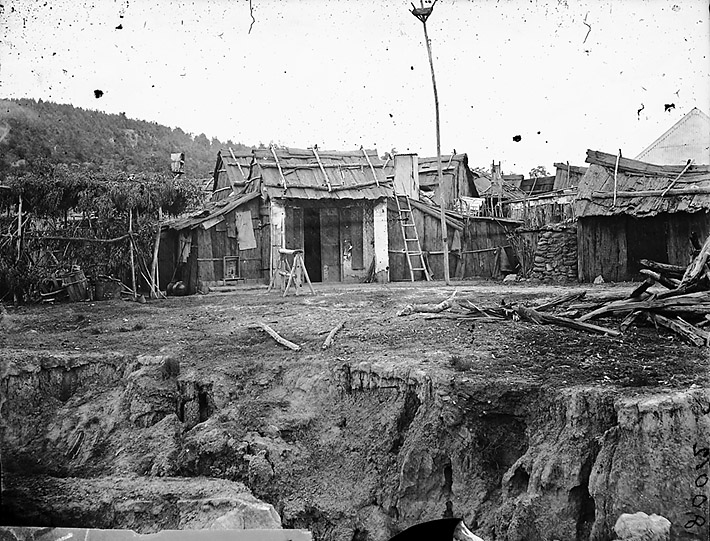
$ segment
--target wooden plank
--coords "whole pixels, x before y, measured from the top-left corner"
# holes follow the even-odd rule
[[[211,231],[200,228],[197,228],[198,233],[199,257],[200,260],[205,260],[206,263],[198,262],[198,280],[202,282],[215,281],[214,270],[214,261],[206,261],[213,259],[212,244],[212,238]]]

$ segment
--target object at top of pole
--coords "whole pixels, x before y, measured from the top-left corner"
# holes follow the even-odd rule
[[[429,6],[424,6],[423,0],[421,0],[421,7],[416,7],[412,2],[412,8],[411,13],[416,17],[423,23],[425,24],[428,18],[431,14],[434,6],[438,0],[434,0]]]

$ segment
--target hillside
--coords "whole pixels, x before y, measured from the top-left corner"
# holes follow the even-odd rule
[[[194,136],[177,128],[172,128],[151,122],[127,118],[125,114],[111,114],[78,108],[70,105],[27,99],[0,100],[0,178],[14,165],[30,164],[39,158],[46,158],[55,163],[91,163],[101,167],[130,172],[165,172],[170,167],[170,152],[186,152],[186,175],[190,178],[204,178],[212,175],[216,154],[220,148],[231,147],[236,151],[251,148],[245,145],[230,141],[222,142],[214,138],[210,140],[203,134]]]

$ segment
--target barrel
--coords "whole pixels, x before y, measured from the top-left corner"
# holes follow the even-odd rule
[[[76,302],[86,300],[88,297],[88,285],[86,277],[82,269],[74,270],[63,277],[63,285],[65,286],[71,301]]]

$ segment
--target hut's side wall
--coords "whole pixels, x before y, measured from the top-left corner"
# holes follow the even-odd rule
[[[594,217],[579,219],[577,231],[578,239],[578,264],[579,280],[583,282],[590,282],[600,275],[607,281],[622,281],[628,279],[627,264],[626,217],[621,215],[611,217]]]
[[[583,218],[579,220],[578,231],[578,268],[580,281],[593,281],[596,276],[601,275],[606,281],[626,281],[639,279],[639,260],[643,258],[678,265],[687,265],[690,261],[692,249],[689,240],[693,232],[702,244],[710,233],[710,212],[698,212],[696,213],[663,213],[652,217],[638,218],[629,216],[597,217]]]
[[[463,274],[456,274],[465,277],[496,277],[501,271],[501,261],[496,262],[497,258],[507,258],[512,266],[515,262],[515,256],[508,240],[508,233],[512,233],[518,224],[512,224],[496,220],[484,218],[471,218],[466,229],[464,247],[462,253],[462,259],[465,269]],[[501,250],[505,250],[505,256],[501,256]]]
[[[465,230],[458,232],[452,227],[447,228],[448,239],[450,276],[454,278],[479,277],[493,277],[501,272],[501,259],[507,259],[514,265],[514,255],[507,238],[507,231],[512,232],[517,224],[508,224],[502,221],[483,218],[471,218]],[[441,224],[438,218],[413,207],[413,215],[422,248],[427,254],[428,265],[434,279],[443,279],[443,252],[441,244]],[[390,265],[390,281],[409,281],[410,276],[404,252],[404,245],[396,209],[391,204],[388,211],[389,257]],[[415,280],[423,279],[421,272],[415,274]],[[505,256],[501,256],[501,250],[505,250]]]

